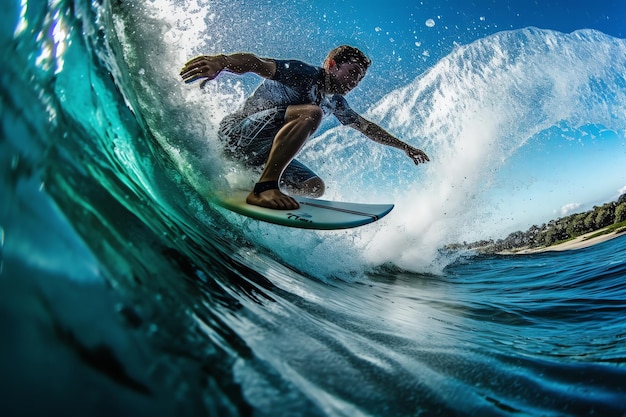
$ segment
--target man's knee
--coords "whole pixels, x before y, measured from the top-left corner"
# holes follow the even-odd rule
[[[322,109],[318,106],[314,105],[311,105],[309,109],[307,109],[306,116],[304,116],[308,119],[312,120],[315,124],[319,125],[323,118],[323,113]]]
[[[319,106],[311,104],[305,105],[292,105],[288,107],[285,117],[287,123],[296,119],[310,123],[316,127],[320,124],[323,117],[323,111]]]

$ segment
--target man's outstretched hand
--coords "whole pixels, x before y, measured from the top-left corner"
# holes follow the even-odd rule
[[[430,161],[430,160],[426,154],[421,150],[406,144],[406,148],[404,150],[407,155],[413,160],[416,165]]]
[[[180,75],[185,83],[189,84],[204,78],[206,79],[199,85],[201,89],[207,82],[216,78],[225,68],[224,57],[220,55],[214,56],[201,55],[187,62],[181,71]]]

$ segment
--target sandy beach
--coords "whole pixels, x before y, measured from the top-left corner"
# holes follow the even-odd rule
[[[527,254],[554,251],[562,251],[579,249],[587,247],[619,237],[626,235],[626,228],[621,228],[616,231],[591,238],[590,237],[607,229],[603,229],[585,234],[566,242],[559,244],[540,248],[524,249],[513,251],[500,252],[502,254]]]

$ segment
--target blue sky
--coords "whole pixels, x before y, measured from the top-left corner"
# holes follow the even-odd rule
[[[532,139],[511,158],[496,177],[496,183],[490,195],[498,208],[498,215],[515,226],[514,229],[525,229],[530,224],[538,224],[573,213],[589,210],[595,205],[599,205],[617,198],[620,192],[626,192],[626,143],[624,136],[612,131],[600,130],[594,125],[577,132],[576,137],[565,139],[557,132],[545,132]]]
[[[454,48],[455,43],[466,44],[496,32],[533,26],[545,29],[552,29],[568,33],[581,28],[593,28],[610,35],[622,38],[626,37],[626,2],[622,0],[552,0],[508,0],[427,0],[417,1],[395,0],[376,1],[368,0],[311,0],[303,3],[300,10],[313,17],[314,21],[321,29],[323,35],[327,32],[328,48],[341,39],[362,46],[373,59],[380,69],[387,69],[384,86],[404,84],[417,76]],[[380,85],[381,78],[371,77],[372,85]],[[425,24],[430,18],[435,26]]]
[[[387,92],[408,83],[451,52],[457,44],[466,44],[497,32],[533,26],[567,33],[582,28],[592,28],[617,37],[626,37],[626,1],[620,0],[446,0],[301,0],[270,0],[262,2],[227,2],[211,3],[211,36],[199,51],[250,50],[263,56],[301,59],[311,63],[321,63],[327,51],[341,43],[349,43],[361,48],[373,59],[373,67],[364,80],[358,94],[364,106],[378,99]],[[233,24],[233,19],[242,15],[246,17]],[[435,25],[426,24],[430,19]]]

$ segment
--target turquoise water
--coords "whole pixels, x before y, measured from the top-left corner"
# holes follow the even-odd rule
[[[296,14],[290,1],[251,7],[234,3],[37,1],[10,1],[3,4],[0,32],[2,134],[0,140],[0,321],[4,340],[0,345],[0,415],[12,415],[423,416],[441,415],[622,416],[626,413],[626,240],[622,237],[582,250],[515,257],[446,253],[444,244],[504,233],[522,223],[521,216],[569,184],[548,174],[546,155],[559,155],[552,163],[565,170],[566,162],[587,156],[589,167],[570,171],[582,202],[611,197],[597,190],[623,188],[624,134],[626,127],[625,41],[615,15],[579,11],[576,2],[560,23],[545,16],[559,5],[516,13],[478,2],[472,6],[425,2],[424,9],[395,7],[380,15],[347,3],[302,2]],[[347,41],[358,43],[374,57],[373,72],[349,98],[356,108],[406,140],[425,148],[433,162],[417,169],[392,151],[375,147],[328,121],[302,157],[327,179],[330,198],[396,203],[393,213],[374,225],[342,232],[311,232],[257,223],[216,208],[210,201],[215,191],[253,181],[242,169],[221,157],[215,126],[259,81],[253,77],[222,77],[204,90],[182,85],[176,76],[182,63],[193,54],[239,50],[319,62],[328,47]],[[519,212],[504,206],[503,194],[515,199]],[[533,191],[532,203],[524,199],[523,190]],[[303,46],[289,43],[298,32]],[[539,222],[553,212],[531,215]]]

